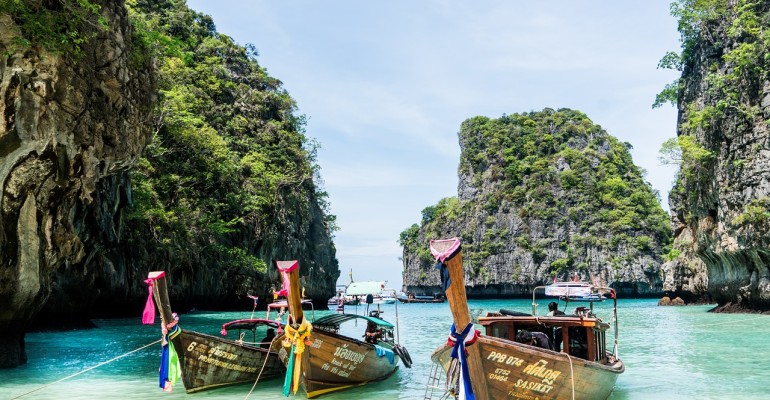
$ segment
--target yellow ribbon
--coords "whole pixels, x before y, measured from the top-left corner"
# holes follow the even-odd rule
[[[309,341],[310,335],[313,327],[307,319],[303,319],[303,322],[296,329],[291,326],[291,323],[287,323],[285,330],[285,336],[282,345],[287,348],[294,346],[294,362],[293,371],[287,371],[287,374],[293,373],[292,386],[293,393],[296,394],[299,386],[299,379],[301,368],[301,356],[305,349],[306,345],[306,341]],[[289,315],[288,322],[290,322],[294,320],[293,316]]]

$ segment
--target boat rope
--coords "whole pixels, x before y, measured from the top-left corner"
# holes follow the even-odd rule
[[[144,349],[153,345],[157,344],[162,341],[160,339],[153,342],[123,354],[101,363],[58,380],[47,384],[30,391],[17,396],[10,399],[14,400],[38,391],[71,378],[110,363],[126,356]]]
[[[272,349],[273,345],[278,337],[279,336],[275,336],[270,343],[270,347],[268,349],[267,353],[265,353],[264,360],[262,366],[256,379],[250,390],[244,398],[244,400],[248,399],[252,393],[260,379],[266,365],[270,357],[270,349]]]
[[[567,355],[570,365],[571,378],[571,382],[572,400],[576,399],[575,398],[575,389],[574,374],[572,358],[569,353],[564,353]]]

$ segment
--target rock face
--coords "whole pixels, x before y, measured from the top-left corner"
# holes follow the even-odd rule
[[[694,297],[709,296],[719,303],[719,310],[770,310],[770,178],[770,133],[767,128],[770,117],[770,95],[768,25],[754,21],[764,21],[769,17],[770,1],[751,2],[710,3],[708,12],[688,13],[703,19],[690,21],[683,33],[683,69],[678,100],[679,114],[679,140],[690,138],[703,152],[688,155],[683,145],[681,169],[670,199],[675,238],[674,247],[680,254],[679,258],[666,266],[666,290]]]
[[[46,302],[52,290],[52,276],[64,265],[84,265],[96,245],[85,228],[95,210],[120,207],[126,199],[126,171],[139,156],[151,136],[146,122],[150,114],[154,97],[154,80],[150,66],[132,64],[130,58],[132,49],[126,11],[122,6],[112,1],[103,3],[102,14],[110,28],[100,29],[95,39],[83,46],[82,55],[76,59],[46,52],[40,46],[16,47],[13,39],[21,36],[20,29],[8,15],[0,16],[0,118],[0,218],[2,250],[0,262],[0,367],[14,366],[25,361],[23,334],[31,320]],[[115,197],[112,204],[98,202],[109,193],[124,193]]]
[[[462,151],[459,170],[458,198],[443,199],[436,205],[424,209],[422,224],[413,226],[401,234],[401,243],[404,248],[404,290],[420,293],[439,292],[439,277],[428,249],[428,240],[458,236],[463,239],[464,259],[468,295],[472,297],[529,297],[533,287],[559,280],[581,279],[611,286],[624,296],[658,296],[662,295],[661,250],[670,240],[667,219],[653,191],[631,159],[627,144],[620,143],[578,111],[546,109],[540,112],[517,114],[495,119],[477,117],[464,121],[459,134]]]
[[[31,328],[55,328],[85,324],[94,317],[139,316],[148,292],[143,280],[151,270],[167,270],[172,307],[181,313],[192,308],[217,309],[252,308],[247,293],[270,299],[270,288],[280,281],[271,260],[299,259],[301,282],[309,298],[324,304],[333,294],[339,270],[322,195],[314,183],[312,165],[292,99],[280,88],[280,81],[269,76],[244,49],[216,32],[211,18],[189,10],[183,2],[131,2],[138,10],[124,8],[123,1],[90,1],[99,5],[105,28],[91,20],[96,36],[82,44],[79,58],[46,51],[34,41],[26,48],[16,45],[25,32],[18,20],[0,15],[0,131],[0,250],[0,367],[12,367],[25,362],[24,333]],[[251,189],[263,201],[258,208],[239,190],[240,182],[223,189],[218,179],[205,190],[190,189],[198,198],[220,206],[218,195],[224,193],[237,200],[226,217],[211,216],[222,209],[200,207],[191,197],[175,209],[163,202],[183,195],[152,183],[186,179],[188,186],[193,174],[216,176],[216,171],[180,163],[192,158],[208,160],[221,153],[228,159],[244,160],[243,152],[250,154],[249,168],[226,170],[229,175],[241,177],[247,169],[260,178],[242,184],[275,180],[276,187]],[[151,58],[146,40],[168,34],[150,23],[160,21],[163,29],[187,35],[183,38],[167,36],[167,43],[189,45],[184,61],[164,59],[159,43],[149,43],[159,56]],[[175,157],[156,150],[174,140],[168,132],[178,114],[195,125],[180,136],[207,139],[177,145],[190,153]],[[208,93],[196,90],[201,86],[219,90],[202,113],[179,112],[168,104],[181,92],[192,93],[191,98],[200,103]],[[194,210],[177,231],[153,219],[155,211],[180,219],[178,210]],[[150,193],[158,208],[139,216],[139,205]],[[49,5],[54,13],[63,13],[59,1],[39,1],[41,7]],[[204,85],[193,78],[212,71],[217,74]],[[207,231],[205,226],[223,220],[236,222]],[[219,145],[216,152],[193,146],[201,143]],[[184,74],[169,69],[169,64],[187,67]],[[222,137],[227,128],[241,137]],[[227,148],[223,143],[233,143],[242,153]],[[129,20],[139,20],[135,33]],[[197,64],[201,58],[212,65]],[[155,14],[143,17],[137,11]]]

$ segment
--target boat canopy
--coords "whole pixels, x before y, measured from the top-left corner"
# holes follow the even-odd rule
[[[386,328],[392,328],[395,326],[387,321],[374,317],[365,316],[354,314],[330,314],[332,315],[327,315],[318,319],[313,322],[313,326],[320,326],[331,327],[337,330],[341,324],[345,322],[357,319],[362,319],[374,323],[378,326]]]
[[[385,287],[385,281],[365,281],[363,282],[354,282],[350,284],[347,288],[345,292],[346,295],[355,296],[373,294],[379,294]]]
[[[266,325],[275,328],[279,327],[280,325],[278,322],[270,320],[260,319],[243,319],[239,320],[231,321],[222,325],[223,328],[232,329],[245,329],[252,330],[261,325]]]
[[[259,326],[266,326],[280,329],[281,324],[275,321],[263,319],[242,319],[228,322],[222,325],[222,329],[221,332],[222,336],[227,336],[227,329],[249,330],[253,331]]]
[[[558,282],[551,285],[545,286],[545,295],[555,297],[565,298],[571,301],[586,301],[590,302],[597,301],[602,301],[606,299],[604,296],[597,292],[597,288],[586,282]]]

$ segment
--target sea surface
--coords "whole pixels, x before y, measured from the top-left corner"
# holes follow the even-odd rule
[[[619,355],[626,365],[626,371],[619,378],[611,399],[770,399],[770,316],[754,314],[716,314],[707,312],[712,306],[658,307],[655,300],[621,300],[619,304]],[[180,382],[172,393],[164,393],[158,386],[159,343],[137,350],[160,339],[159,322],[152,326],[141,325],[141,316],[129,319],[102,319],[93,321],[98,328],[49,333],[30,333],[25,337],[29,363],[16,369],[0,370],[0,399],[184,399],[193,400],[216,399],[282,399],[282,381],[278,379],[215,389],[187,396]],[[424,399],[430,367],[430,353],[445,342],[451,323],[451,315],[447,303],[439,304],[401,304],[397,306],[400,340],[410,353],[415,365],[410,370],[401,366],[394,376],[385,381],[322,396],[326,400],[343,399],[367,400],[396,399]],[[180,315],[180,325],[184,328],[217,335],[223,322],[250,317],[250,312],[194,312]],[[472,311],[508,309],[531,312],[531,300],[484,300],[468,302]],[[383,305],[383,318],[395,323],[396,305]],[[597,315],[609,321],[608,303],[597,305]],[[365,325],[346,327],[350,334],[363,335]],[[547,310],[545,299],[538,308],[541,315]],[[315,311],[316,318],[330,311]],[[265,311],[259,312],[254,317],[264,317]],[[357,308],[348,306],[346,311],[354,312]],[[364,306],[358,306],[358,311],[363,314]]]

